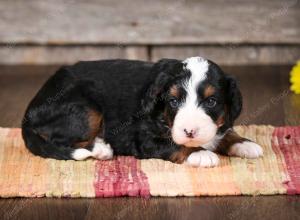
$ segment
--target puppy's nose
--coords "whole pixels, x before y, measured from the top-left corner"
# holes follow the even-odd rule
[[[184,129],[184,133],[186,134],[186,137],[190,138],[194,138],[196,133],[196,129]]]

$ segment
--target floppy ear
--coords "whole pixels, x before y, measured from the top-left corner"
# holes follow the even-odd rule
[[[242,96],[237,84],[236,80],[230,76],[226,76],[227,85],[226,100],[228,111],[229,116],[228,116],[230,124],[232,125],[233,123],[237,118],[240,114],[242,109]]]
[[[151,73],[153,77],[150,81],[151,81],[149,85],[146,89],[145,95],[142,100],[142,104],[143,112],[147,113],[152,112],[157,104],[163,101],[167,97],[163,97],[163,94],[177,74],[181,72],[183,65],[180,61],[173,59],[162,59],[155,63],[151,69]]]

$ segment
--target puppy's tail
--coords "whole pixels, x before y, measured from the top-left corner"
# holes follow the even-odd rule
[[[59,146],[49,142],[42,137],[33,129],[29,127],[23,125],[22,128],[22,133],[25,144],[28,150],[32,153],[39,156],[46,158],[51,158],[59,160],[82,160],[92,156],[92,152],[88,150],[84,149],[73,149],[72,147],[64,146]]]

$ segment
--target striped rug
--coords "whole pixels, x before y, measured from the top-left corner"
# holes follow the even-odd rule
[[[127,196],[187,196],[258,195],[287,194],[300,194],[300,127],[245,126],[237,126],[236,131],[240,134],[257,142],[263,146],[265,154],[263,158],[253,160],[236,158],[222,157],[220,166],[213,168],[195,168],[184,165],[180,165],[156,159],[144,160],[138,160],[131,157],[118,157],[110,161],[98,161],[92,159],[80,162],[70,161],[59,161],[51,159],[44,159],[30,154],[24,146],[20,129],[14,128],[0,128],[0,197],[104,197]]]

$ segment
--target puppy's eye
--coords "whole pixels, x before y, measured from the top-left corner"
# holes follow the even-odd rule
[[[170,106],[173,108],[177,108],[179,105],[179,101],[177,99],[173,98],[172,97],[169,101]]]
[[[208,98],[206,102],[206,106],[210,108],[211,108],[215,107],[217,103],[216,99],[211,97],[212,98]]]

